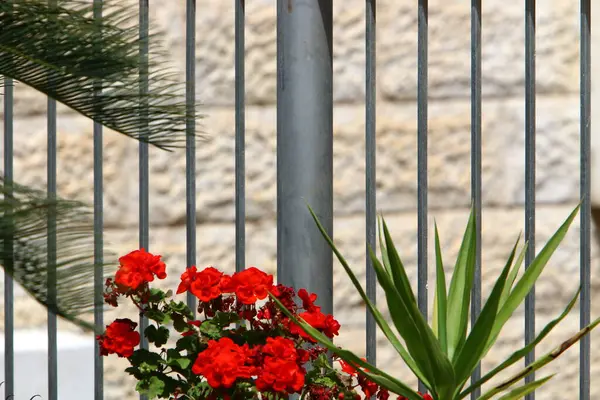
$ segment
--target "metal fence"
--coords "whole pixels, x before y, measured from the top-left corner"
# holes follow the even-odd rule
[[[333,235],[333,187],[332,0],[277,0],[277,237],[279,281],[297,287],[306,287],[319,295],[324,311],[332,313],[332,253],[316,229],[306,230],[312,223],[304,209],[309,202],[329,233]],[[581,327],[590,323],[590,131],[591,111],[590,0],[580,0],[581,34],[580,138],[581,142],[580,184],[582,203],[580,232]],[[418,15],[418,134],[418,306],[427,315],[427,232],[428,56],[428,0],[418,0],[415,9]],[[525,141],[525,237],[530,243],[526,256],[526,267],[535,255],[535,172],[536,127],[535,62],[536,0],[524,0],[525,34]],[[235,0],[235,185],[236,271],[245,266],[245,139],[244,56],[245,0]],[[376,224],[375,183],[376,73],[375,51],[376,35],[376,0],[365,0],[366,50],[366,127],[365,131],[366,147],[366,237],[369,244],[375,248]],[[481,237],[482,79],[482,4],[481,0],[471,1],[471,194],[476,213],[477,236]],[[195,123],[190,121],[187,127],[189,138],[186,149],[187,265],[196,264]],[[103,245],[102,126],[94,124],[94,192],[95,262],[102,264]],[[149,249],[149,169],[148,144],[139,143],[139,246]],[[195,64],[196,0],[187,0],[186,94],[190,114],[195,110]],[[10,79],[6,79],[4,98],[4,168],[6,179],[13,179],[13,92]],[[56,196],[56,102],[48,98],[48,194]],[[48,313],[48,400],[57,400],[57,344],[56,315]],[[581,342],[579,400],[590,400],[590,339],[587,335]],[[139,0],[142,74],[148,63],[149,0]],[[6,393],[13,393],[14,331],[9,329],[5,333],[5,349]],[[481,248],[478,247],[471,319],[476,320],[481,308]],[[535,330],[535,296],[533,292],[527,298],[525,316],[525,341],[533,341]],[[376,364],[375,320],[366,313],[367,361]],[[4,289],[5,327],[13,326],[13,282],[6,276]],[[103,361],[96,350],[95,361],[95,400],[103,399]],[[375,302],[376,277],[366,256],[367,267],[367,294]],[[99,270],[95,278],[95,298],[102,302],[102,276]],[[49,265],[55,260],[56,238],[49,235]],[[47,277],[50,300],[56,277],[50,272]],[[102,309],[95,311],[95,324],[103,326]],[[142,81],[141,92],[148,91],[147,82]],[[188,302],[193,306],[195,299],[188,293]],[[146,327],[146,321],[141,320],[140,331]],[[101,18],[101,7],[94,16]],[[93,0],[95,4],[101,5],[103,0]],[[534,360],[531,353],[525,362]]]

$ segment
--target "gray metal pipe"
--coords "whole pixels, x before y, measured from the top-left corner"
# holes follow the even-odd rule
[[[326,313],[331,313],[333,306],[333,293],[332,252],[313,221],[307,207],[307,203],[311,206],[330,235],[333,234],[333,128],[332,63],[332,0],[278,0],[277,29],[277,51],[278,71],[277,94],[277,214],[278,282],[298,288],[304,287],[318,295],[318,303]]]

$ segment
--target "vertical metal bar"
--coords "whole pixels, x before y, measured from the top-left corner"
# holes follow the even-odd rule
[[[376,250],[376,0],[366,0],[366,111],[365,137],[366,143],[366,235],[367,245]],[[367,310],[366,315],[366,351],[367,359],[372,365],[376,365],[376,326],[374,316]],[[376,305],[376,275],[369,254],[369,247],[366,248],[366,289],[368,298]]]
[[[300,3],[286,0],[277,0],[277,59],[278,63],[277,100],[277,165],[278,281],[296,288],[304,287],[317,294],[324,313],[332,313],[333,291],[332,252],[313,221],[307,209],[307,203],[311,206],[329,235],[333,234],[333,110],[332,79],[332,0],[306,0]]]
[[[104,326],[103,311],[103,298],[104,282],[103,265],[104,261],[103,256],[103,129],[101,124],[94,122],[93,126],[94,178],[94,259],[95,266],[94,279],[94,325],[100,329]],[[103,358],[100,354],[100,348],[98,340],[94,340],[94,400],[103,400],[104,387],[103,384]],[[100,22],[102,15],[102,0],[94,0],[94,17],[96,21]],[[98,83],[95,87],[95,95],[101,95],[102,86]]]
[[[474,325],[479,316],[481,309],[481,252],[482,206],[481,192],[482,180],[481,176],[482,164],[482,137],[481,126],[482,122],[481,109],[482,105],[481,92],[482,73],[481,66],[481,0],[472,0],[471,5],[471,187],[472,205],[475,210],[476,238],[476,257],[474,282],[472,290],[471,315],[471,324]],[[471,376],[472,382],[479,380],[481,376],[481,367],[479,363]],[[470,396],[474,400],[480,397],[480,388],[477,388]]]
[[[418,156],[418,202],[417,206],[418,216],[418,241],[417,245],[418,279],[418,307],[426,318],[428,313],[427,300],[428,271],[427,264],[428,216],[428,200],[427,195],[428,183],[427,166],[428,144],[427,136],[428,124],[428,0],[419,0],[418,7],[418,91],[417,95],[418,111],[418,146],[417,150]],[[427,388],[419,381],[419,391],[424,392]]]
[[[580,241],[580,281],[582,286],[580,306],[580,324],[582,328],[590,324],[591,302],[591,269],[590,265],[591,255],[591,195],[591,168],[590,159],[591,137],[591,0],[581,0],[580,10],[581,24],[581,70],[580,74],[581,78],[580,88],[581,102],[580,106],[581,152],[580,166],[581,170],[581,193],[582,205],[580,213],[581,222]],[[590,377],[591,337],[587,335],[581,339],[580,348],[580,400],[590,400]]]
[[[528,268],[535,257],[535,188],[536,142],[535,138],[536,132],[535,63],[535,40],[536,18],[536,5],[535,0],[525,0],[525,7],[525,237],[528,243],[525,259],[525,268]],[[525,344],[529,343],[535,339],[535,286],[525,299]],[[533,350],[525,356],[525,364],[528,365],[535,360],[535,351]],[[536,374],[532,373],[525,378],[526,383],[533,382]],[[535,392],[526,396],[526,400],[534,400]]]
[[[242,271],[245,267],[245,57],[245,0],[235,0],[235,203],[236,261],[236,271]]]
[[[14,286],[12,277],[6,272],[4,274],[4,313],[5,335],[5,356],[4,365],[5,375],[4,379],[5,385],[5,395],[9,396],[14,394]],[[9,78],[4,78],[4,178],[7,189],[4,195],[8,197],[12,195],[11,185],[13,178],[13,106],[14,98],[13,81]],[[11,271],[13,267],[11,255],[13,250],[13,242],[10,240],[6,240],[4,250],[7,255],[5,262],[5,271]]]
[[[148,143],[142,139],[139,144],[139,241],[140,247],[149,251],[149,162]],[[139,33],[140,43],[139,47],[140,55],[140,98],[142,105],[140,118],[147,124],[147,110],[143,109],[146,104],[148,91],[148,69],[149,31],[149,0],[139,0]],[[148,322],[146,318],[141,316],[139,327],[141,338],[140,348],[148,348],[148,344],[143,332],[147,326]],[[140,395],[140,400],[147,400],[147,395]],[[141,132],[143,136],[147,132]]]
[[[56,287],[57,283],[56,276],[56,216],[52,204],[49,210],[48,219],[47,258],[48,267],[47,280],[48,302],[50,307],[47,314],[48,322],[48,400],[57,400],[57,319],[56,314],[51,310],[56,306],[57,294]],[[57,147],[56,137],[57,133],[56,124],[56,102],[53,98],[48,98],[47,105],[47,185],[48,198],[52,201],[56,199]]]
[[[186,132],[186,213],[186,263],[188,268],[196,264],[196,177],[195,173],[196,167],[195,159],[196,155],[195,140],[195,128],[196,124],[195,117],[195,88],[196,26],[196,0],[187,0],[186,31],[186,99],[187,109]],[[196,297],[188,291],[187,296],[187,303],[195,316],[197,304]]]
[[[50,205],[48,214],[47,261],[48,268],[47,279],[47,292],[49,308],[47,313],[48,347],[48,400],[57,400],[58,396],[57,385],[57,319],[56,315],[52,310],[56,305],[57,298],[56,287],[57,283],[56,276],[56,217],[54,207]],[[50,201],[56,199],[57,149],[56,134],[57,136],[56,115],[56,101],[48,96],[47,103],[47,194]],[[56,6],[56,0],[49,0],[50,6]]]

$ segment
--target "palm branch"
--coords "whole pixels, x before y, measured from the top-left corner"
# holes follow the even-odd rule
[[[110,129],[140,141],[168,150],[185,146],[187,129],[196,111],[187,107],[183,97],[184,87],[170,68],[156,34],[140,38],[136,22],[137,10],[130,6],[105,1],[102,20],[95,19],[92,1],[58,0],[51,6],[47,0],[0,0],[0,74],[32,87]],[[71,321],[85,329],[94,329],[82,316],[94,309],[93,286],[95,269],[104,272],[104,265],[94,265],[94,234],[91,208],[82,203],[48,196],[47,192],[32,189],[0,178],[0,262],[7,273],[36,299],[54,313]],[[48,243],[48,237],[56,237],[56,245]],[[57,286],[48,292],[48,280]],[[151,50],[147,54],[144,45],[147,41]],[[109,264],[117,261],[112,258],[106,258]]]

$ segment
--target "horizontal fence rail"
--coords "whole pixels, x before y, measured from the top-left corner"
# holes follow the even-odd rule
[[[312,206],[328,233],[333,236],[333,82],[333,9],[332,1],[305,0],[302,7],[294,7],[292,1],[277,0],[277,273],[279,282],[317,293],[324,312],[333,313],[333,259],[331,251],[313,224],[306,210],[306,201]],[[428,317],[428,231],[429,81],[429,0],[418,0],[415,4],[417,26],[416,121],[417,199],[417,303],[422,313]],[[580,0],[580,195],[582,202],[580,214],[580,323],[583,328],[591,321],[591,0]],[[477,240],[475,278],[472,290],[471,325],[476,321],[481,311],[482,295],[482,260],[481,240],[483,211],[482,198],[483,98],[482,29],[485,25],[481,0],[471,0],[470,25],[470,197],[474,208]],[[366,293],[374,305],[377,300],[377,279],[368,251],[376,247],[377,231],[377,156],[376,152],[377,138],[377,0],[365,0],[365,87],[365,153],[365,235]],[[535,257],[536,231],[536,0],[524,0],[524,127],[524,228],[528,246],[525,259],[527,269]],[[242,271],[246,265],[246,104],[245,87],[246,0],[232,0],[234,9],[235,53],[232,61],[235,74],[235,120],[233,124],[235,145],[235,271]],[[185,159],[186,205],[186,264],[188,268],[196,264],[198,214],[197,210],[196,83],[197,54],[197,0],[186,0],[185,70],[187,114]],[[94,278],[94,325],[104,326],[103,303],[104,223],[103,126],[93,123],[94,262],[97,268]],[[150,160],[148,143],[141,141],[138,149],[139,247],[150,250]],[[14,392],[14,291],[12,278],[4,276],[4,388],[7,395]],[[13,167],[14,96],[12,79],[3,78],[3,144],[4,178],[8,183],[18,176]],[[47,190],[50,200],[57,196],[57,121],[56,100],[47,98]],[[140,95],[148,94],[149,14],[150,0],[139,0]],[[43,398],[58,400],[57,316],[48,311],[48,361],[47,365],[48,391]],[[579,400],[591,400],[591,339],[587,335],[580,342]],[[48,224],[48,263],[47,286],[49,302],[56,301],[56,252],[55,219],[51,212]],[[524,342],[529,343],[536,338],[536,297],[533,289],[525,301]],[[365,319],[367,361],[376,365],[378,361],[375,318],[367,311]],[[103,359],[95,342],[94,369],[94,400],[105,399]],[[91,0],[96,7],[94,17],[101,21],[103,0]],[[474,382],[481,378],[482,371],[479,365],[470,379]],[[196,309],[196,298],[188,292],[187,304]],[[525,357],[525,365],[533,363],[535,355],[533,351]],[[141,334],[147,322],[142,316],[138,325]],[[101,94],[102,87],[96,86],[90,96]],[[536,375],[530,374],[524,382],[533,382]],[[478,399],[479,389],[472,392],[471,399]],[[527,400],[535,400],[535,392],[527,395]],[[426,391],[424,384],[419,381],[419,391]],[[142,333],[142,349],[148,345]],[[1,260],[7,268],[11,260]],[[137,116],[147,122],[148,115]]]

